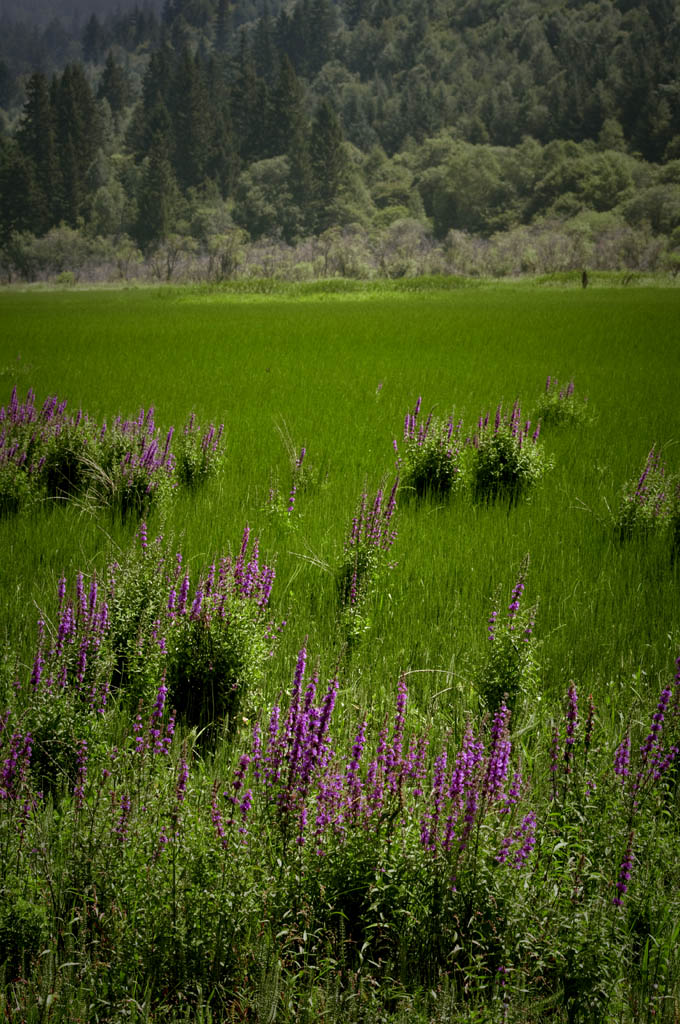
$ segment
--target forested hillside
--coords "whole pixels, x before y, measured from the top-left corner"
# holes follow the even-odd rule
[[[86,19],[29,26],[5,15],[1,24],[0,100],[4,113],[0,175],[0,226],[6,265],[20,273],[32,274],[41,259],[27,243],[57,229],[77,231],[81,242],[131,246],[148,256],[174,236],[195,252],[265,238],[292,245],[335,228],[375,237],[399,224],[418,225],[436,244],[456,232],[483,239],[527,227],[600,215],[598,226],[588,225],[591,240],[614,228],[663,238],[666,257],[675,260],[680,222],[680,16],[676,0],[608,0],[553,2],[537,0],[305,0],[283,5],[276,0],[166,0],[157,14],[152,4],[129,9],[91,1]],[[636,261],[619,253],[612,263]]]

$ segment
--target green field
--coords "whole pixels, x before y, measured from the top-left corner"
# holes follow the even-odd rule
[[[422,394],[424,407],[443,415],[454,409],[471,429],[481,413],[519,397],[528,414],[536,404],[548,374],[575,381],[578,395],[587,395],[595,420],[585,428],[544,431],[545,444],[556,466],[527,506],[479,508],[464,502],[434,503],[425,510],[403,502],[388,605],[378,609],[370,660],[374,681],[389,686],[402,668],[460,668],[482,643],[489,599],[499,584],[509,589],[525,552],[531,553],[530,594],[541,602],[538,627],[545,642],[546,685],[561,691],[571,676],[602,692],[643,669],[655,686],[674,658],[680,620],[677,584],[654,545],[622,547],[614,542],[607,518],[625,482],[639,471],[652,444],[666,446],[669,462],[677,467],[680,296],[676,290],[544,290],[513,287],[410,295],[252,299],[177,291],[2,295],[3,343],[0,370],[5,402],[15,383],[21,395],[32,385],[39,400],[54,393],[102,420],[154,405],[160,426],[180,425],[193,409],[201,421],[225,422],[227,459],[223,477],[194,501],[179,504],[166,527],[184,535],[187,552],[204,559],[238,542],[245,522],[261,535],[261,549],[277,559],[278,577],[273,599],[288,623],[293,646],[308,632],[319,655],[328,663],[334,609],[332,581],[307,556],[328,563],[338,556],[359,495],[394,474],[393,438],[401,438],[404,415]],[[22,555],[3,559],[3,599],[29,604],[47,577],[86,568],[105,544],[102,523],[69,513],[55,530],[54,514],[1,524],[3,550]],[[315,481],[299,501],[296,530],[280,532],[264,512],[272,475],[285,485],[290,471],[280,426],[298,447],[304,444]],[[422,678],[423,698],[441,682]]]
[[[598,755],[607,761],[628,727],[643,734],[661,689],[672,684],[680,648],[680,566],[664,534],[620,539],[613,523],[625,484],[638,477],[652,444],[662,449],[670,473],[680,471],[680,291],[673,289],[514,285],[466,288],[245,295],[189,289],[0,293],[0,406],[34,388],[37,406],[53,393],[100,422],[153,407],[162,434],[189,417],[225,425],[224,465],[200,490],[179,493],[147,522],[150,539],[161,531],[197,575],[222,553],[236,552],[246,523],[259,539],[261,558],[277,567],[269,608],[275,621],[287,620],[276,653],[240,708],[250,723],[289,688],[298,650],[306,643],[310,665],[318,663],[322,682],[338,671],[341,720],[335,727],[336,746],[348,750],[365,711],[375,728],[392,710],[397,679],[406,672],[412,728],[427,729],[431,747],[461,740],[467,716],[480,713],[479,681],[487,653],[487,623],[496,597],[505,609],[525,555],[530,557],[524,601],[537,606],[534,637],[540,687],[516,707],[517,746],[545,804],[550,781],[544,762],[571,680],[579,690],[583,723],[589,693],[596,709]],[[595,827],[582,809],[562,822],[584,859],[561,864],[562,878],[591,892],[599,917],[562,951],[588,979],[596,945],[625,946],[632,988],[606,1005],[599,989],[615,983],[611,959],[575,996],[567,968],[552,974],[537,962],[531,979],[525,960],[507,994],[482,960],[468,962],[469,991],[443,969],[437,984],[367,944],[365,957],[334,960],[320,938],[314,953],[277,955],[276,899],[271,897],[272,938],[245,931],[254,951],[222,989],[217,976],[197,994],[178,967],[175,983],[135,968],[137,1018],[121,993],[133,983],[129,976],[97,1003],[98,1019],[152,1019],[161,1006],[185,1020],[212,1007],[216,1019],[382,1019],[418,1011],[424,1019],[535,1020],[548,1018],[562,1020],[678,1020],[680,977],[673,947],[678,915],[677,799],[676,769],[659,805],[637,829],[646,852],[658,841],[667,852],[666,877],[651,858],[625,925],[602,925],[595,871],[615,877],[631,818],[620,817],[608,867],[591,862],[582,831],[605,828],[614,799],[604,783]],[[574,380],[577,399],[587,398],[588,415],[579,423],[543,427],[540,440],[552,466],[525,499],[476,502],[466,493],[422,498],[399,491],[391,563],[362,607],[363,635],[349,647],[337,595],[336,571],[359,498],[395,480],[394,438],[402,445],[404,418],[422,395],[423,411],[463,419],[465,433],[474,433],[479,416],[520,399],[524,416],[533,421],[548,375]],[[39,501],[0,521],[0,622],[6,707],[12,706],[15,676],[30,677],[38,617],[56,623],[58,580],[99,574],[133,544],[138,525],[83,502]],[[78,969],[68,966],[67,916],[79,902],[75,895],[45,927],[52,952],[36,974],[30,941],[5,974],[6,1006],[22,1006],[18,1019],[80,1019],[101,985],[94,939],[76,938]],[[226,777],[240,749],[230,736],[196,757],[195,784],[205,814],[212,774]],[[270,511],[270,488],[278,487],[285,505],[291,479],[289,440],[294,454],[304,445],[306,476],[291,516]],[[131,710],[116,703],[97,743],[121,743]],[[54,793],[51,813],[66,822],[73,777]],[[10,918],[2,911],[20,876],[6,871],[0,910],[0,940]],[[373,972],[374,987],[388,970],[391,996],[380,999],[363,980]],[[47,852],[29,900],[48,888]],[[665,1001],[648,1017],[653,984],[662,985]],[[42,818],[36,827],[47,849],[54,826]],[[656,983],[639,964],[657,955]],[[70,855],[63,847],[53,858],[65,874]],[[301,900],[297,927],[313,932]],[[552,906],[568,920],[570,896]],[[266,995],[278,1016],[255,1006]],[[542,859],[547,880],[559,858]],[[48,990],[57,994],[49,1015],[44,1003]],[[49,981],[48,959],[62,981]],[[254,899],[251,919],[265,915]],[[5,830],[6,851],[16,847]]]

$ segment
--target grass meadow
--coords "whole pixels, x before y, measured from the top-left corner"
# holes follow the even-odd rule
[[[0,516],[0,625],[4,771],[0,794],[2,1007],[15,1020],[156,1020],[679,1021],[680,1017],[680,875],[677,756],[680,737],[680,569],[669,529],[654,526],[624,534],[615,524],[625,487],[638,479],[651,448],[661,451],[671,490],[680,470],[680,292],[674,287],[622,287],[604,280],[589,288],[528,284],[337,291],[291,287],[268,295],[199,288],[0,293],[0,406],[34,389],[37,409],[52,394],[100,424],[153,408],[160,438],[188,420],[224,425],[220,464],[199,486],[177,488],[142,515],[119,516],[87,492],[66,500],[36,491],[17,513]],[[404,447],[404,420],[422,398],[421,417],[462,420],[461,442],[474,435],[481,417],[519,401],[533,432],[548,375],[573,384],[578,416],[540,427],[544,474],[526,494],[475,499],[468,486],[419,496],[405,484],[402,462],[389,543],[365,542],[367,586],[344,602],[337,583],[344,563],[358,588],[359,546],[348,540],[362,495],[388,497]],[[222,652],[206,573],[224,555],[234,613],[221,625],[247,647],[223,710],[211,718],[191,695]],[[81,645],[103,701],[74,654],[58,684],[44,668],[65,658],[61,624],[68,602],[86,618],[82,587],[90,588],[90,624],[114,562],[121,565],[105,613],[127,624],[115,642],[107,625]],[[166,592],[151,567],[162,534],[166,561],[178,551],[196,594],[183,634],[171,608],[165,648]],[[237,558],[245,526],[276,575],[267,598],[249,612]],[[144,610],[131,626],[116,595],[121,594]]]

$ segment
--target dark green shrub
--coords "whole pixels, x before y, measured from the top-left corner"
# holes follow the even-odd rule
[[[523,423],[519,402],[515,402],[509,415],[503,416],[501,403],[497,408],[493,424],[488,413],[479,421],[477,431],[472,440],[471,479],[473,497],[479,501],[493,501],[499,498],[507,498],[514,503],[538,482],[551,463],[546,458],[539,440],[540,424],[531,432],[530,422]]]

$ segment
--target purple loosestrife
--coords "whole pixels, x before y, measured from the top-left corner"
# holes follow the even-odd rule
[[[487,766],[482,791],[485,798],[492,801],[504,797],[503,788],[506,782],[511,752],[511,742],[509,738],[509,727],[510,711],[503,702],[495,714],[491,730],[491,742],[487,760]]]
[[[531,810],[522,820],[520,824],[511,835],[505,838],[496,857],[497,862],[501,864],[509,864],[517,870],[521,869],[529,857],[535,845],[536,821],[535,813]]]
[[[398,682],[396,707],[392,739],[386,751],[385,758],[385,772],[388,790],[392,794],[400,791],[404,773],[403,750],[403,740],[405,721],[405,716],[408,694],[405,674],[401,674]]]
[[[519,768],[513,773],[513,778],[503,805],[500,809],[500,813],[510,813],[515,805],[519,802],[522,790],[522,774]]]
[[[127,842],[128,838],[129,814],[130,816],[131,803],[129,795],[125,793],[120,796],[119,809],[119,814],[114,829],[114,833],[117,837],[119,842],[123,843]]]
[[[525,588],[526,570],[524,564],[513,589],[507,615],[508,623],[508,627],[511,631],[514,627],[514,621],[518,613],[520,606],[521,597]]]
[[[663,754],[661,739],[666,714],[672,691],[670,686],[666,686],[661,693],[655,710],[653,714],[650,729],[639,751],[639,766],[632,792],[638,794],[647,781],[659,779],[659,767],[663,760]]]
[[[76,804],[76,809],[81,810],[85,799],[85,786],[87,778],[88,746],[86,739],[80,739],[77,744],[76,764],[77,768],[77,779],[74,789],[74,793]]]
[[[630,881],[633,861],[633,846],[635,833],[632,829],[629,835],[626,849],[619,867],[619,872],[616,885],[616,894],[613,899],[612,902],[615,907],[622,907],[623,897],[628,890],[628,886]]]
[[[433,770],[433,777],[431,799],[431,805],[421,820],[421,842],[424,848],[434,855],[436,854],[439,837],[439,827],[446,796],[447,752],[445,748],[435,760]]]
[[[575,684],[571,680],[568,692],[567,699],[566,722],[566,730],[564,756],[564,768],[566,775],[572,772],[574,760],[574,749],[576,741],[576,733],[578,725],[578,696]]]
[[[622,784],[625,784],[625,780],[629,775],[631,744],[630,732],[627,732],[616,750],[614,757],[614,771],[621,779]]]
[[[11,736],[8,755],[5,759],[0,770],[0,800],[16,801],[26,781],[32,755],[32,745],[33,741],[30,732],[23,734],[19,731],[15,731]]]
[[[357,820],[361,803],[362,787],[362,782],[359,775],[359,767],[365,746],[367,722],[365,718],[353,743],[351,759],[348,763],[345,778],[345,788],[347,795],[347,801],[349,813],[352,820]]]

